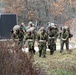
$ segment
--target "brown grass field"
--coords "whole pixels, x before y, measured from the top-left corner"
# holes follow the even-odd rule
[[[50,55],[49,51],[47,51],[46,58],[43,58],[38,56],[38,52],[37,51],[35,55],[31,57],[32,56],[28,54],[30,53],[25,53],[20,50],[19,49],[18,45],[17,44],[13,45],[12,43],[14,42],[6,41],[8,42],[0,42],[0,75],[76,75],[76,49],[74,49],[67,53],[66,50],[65,50],[61,55],[59,51],[55,51],[54,55]]]

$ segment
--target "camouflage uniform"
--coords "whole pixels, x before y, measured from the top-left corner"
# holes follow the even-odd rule
[[[11,37],[15,42],[15,39],[18,39],[18,35],[20,27],[20,25],[15,25],[11,31]]]
[[[56,39],[53,40],[49,38],[48,37],[49,42],[49,46],[48,46],[51,51],[51,43],[50,44],[51,40],[54,41],[53,50],[56,51],[56,42],[55,41],[57,40],[58,34],[58,29],[55,23],[50,23],[49,21],[47,29],[48,30],[48,34],[49,36],[52,35],[53,34],[53,37]],[[51,54],[52,52],[49,53]],[[50,40],[49,41],[49,39],[50,39]],[[52,34],[51,34],[51,33],[52,33]]]
[[[31,33],[33,37],[34,43],[35,46],[35,41],[36,37],[37,33],[36,35],[35,27],[32,27],[34,28],[30,30],[32,30]],[[35,50],[33,45],[33,52],[35,55]]]
[[[46,46],[47,38],[47,34],[44,29],[43,26],[40,30],[40,33],[38,33],[37,38],[37,39],[39,43],[39,56],[40,58],[42,54],[43,57],[46,57]]]
[[[34,49],[34,45],[35,37],[31,32],[30,29],[29,31],[27,31],[26,36],[25,40],[26,39],[29,50],[29,51],[31,54],[35,53]]]
[[[18,42],[20,49],[21,49],[24,44],[23,40],[24,38],[24,33],[23,29],[19,29],[18,37],[19,41],[19,44]]]
[[[66,29],[63,29],[62,33],[61,31],[61,38],[60,36],[61,42],[61,51],[60,51],[62,54],[64,43],[66,45],[66,49],[69,50],[69,33]]]
[[[22,31],[23,29],[24,35],[23,43],[25,44],[26,40],[25,41],[26,33],[26,27],[24,23],[21,23],[20,27],[21,29]]]
[[[48,46],[50,50],[50,55],[52,55],[56,49],[56,42],[55,44],[56,38],[56,33],[57,33],[55,29],[54,28],[50,28],[49,32],[48,33]]]

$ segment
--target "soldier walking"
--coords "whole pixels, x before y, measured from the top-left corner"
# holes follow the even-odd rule
[[[60,39],[61,43],[60,41],[61,45],[61,48],[60,53],[64,52],[63,51],[64,43],[66,45],[66,49],[68,52],[69,48],[69,32],[64,28],[62,28],[62,31],[60,35]]]
[[[22,28],[20,27],[18,34],[18,36],[19,42],[18,42],[20,50],[22,48],[24,44],[24,39],[23,41],[24,37],[24,33],[25,34]]]
[[[40,33],[38,33],[37,38],[39,45],[39,57],[43,56],[44,59],[46,56],[46,47],[47,37],[48,39],[47,34],[44,28],[45,27],[41,27],[40,29]]]
[[[53,54],[56,49],[56,37],[57,37],[56,33],[57,33],[55,29],[55,26],[50,26],[48,29],[48,46],[50,50],[50,55],[54,55]]]
[[[26,32],[26,38],[25,38],[29,51],[31,54],[35,54],[34,47],[35,36],[32,34],[30,29],[29,28]]]

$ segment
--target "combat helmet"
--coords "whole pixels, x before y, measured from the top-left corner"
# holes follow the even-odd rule
[[[45,29],[46,28],[42,27],[41,26],[40,31],[45,30]]]
[[[28,26],[29,26],[32,27],[30,26],[34,27],[34,25],[32,21],[31,20],[28,24]]]
[[[21,25],[24,26],[25,25],[22,21]]]

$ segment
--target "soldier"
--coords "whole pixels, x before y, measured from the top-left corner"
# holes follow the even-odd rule
[[[73,34],[71,34],[70,29],[68,26],[64,26],[64,28],[69,32],[69,36],[70,40],[72,36],[73,38]]]
[[[26,27],[24,23],[22,22],[20,25],[20,26],[25,33],[26,31]]]
[[[55,26],[50,26],[48,29],[48,46],[50,50],[50,55],[54,55],[53,54],[56,49],[56,37],[57,37],[56,33],[57,33],[55,29]]]
[[[34,27],[34,25],[31,21],[27,24],[29,25],[26,27],[27,31],[30,27]]]
[[[41,54],[45,59],[46,55],[46,44],[47,40],[48,36],[47,38],[47,33],[45,31],[44,27],[41,27],[40,29],[40,33],[38,33],[37,38],[37,39],[39,43],[39,57],[41,57]]]
[[[11,31],[11,37],[15,42],[15,39],[18,39],[18,35],[20,27],[20,25],[15,25]]]
[[[63,51],[63,47],[65,43],[66,46],[66,50],[68,51],[69,49],[69,33],[65,28],[64,26],[62,29],[62,31],[60,36],[61,44],[61,48],[60,53],[64,52]]]
[[[15,43],[16,40],[14,39],[18,39],[18,43],[20,50],[24,44],[23,41],[24,37],[24,33],[23,26],[22,24],[20,25],[15,25],[11,31],[11,33],[12,37]]]
[[[37,33],[36,35],[36,32],[35,27],[31,27],[30,30],[31,28],[31,33],[34,37],[33,36],[34,41],[34,45],[35,45],[35,41]],[[33,46],[33,52],[35,55],[35,50]]]
[[[35,36],[32,34],[30,29],[29,28],[26,32],[26,38],[24,39],[26,39],[29,50],[29,51],[31,54],[35,54],[34,45]]]
[[[24,33],[25,35],[23,28],[20,27],[18,34],[18,36],[19,42],[18,42],[20,49],[23,47],[24,43]]]
[[[20,26],[21,30],[23,30],[24,34],[23,44],[24,43],[25,45],[26,39],[25,41],[26,36],[26,32],[27,28],[23,22],[22,22]]]

